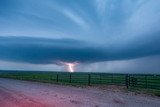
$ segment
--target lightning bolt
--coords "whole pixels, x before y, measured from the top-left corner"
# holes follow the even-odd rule
[[[75,64],[70,63],[66,64],[68,65],[68,68],[69,72],[74,72],[74,68]]]

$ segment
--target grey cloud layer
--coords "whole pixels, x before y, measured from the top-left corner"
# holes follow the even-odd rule
[[[98,60],[105,56],[105,55],[102,49],[99,49],[92,47],[87,43],[80,41],[69,39],[46,39],[38,38],[18,37],[0,37],[0,59],[4,60],[13,61],[18,61],[23,62],[48,64],[51,63],[58,63],[59,61],[72,62],[76,61],[81,62],[90,62]]]
[[[128,43],[122,43],[109,46],[102,46],[82,41],[80,41],[72,39],[48,39],[40,38],[20,37],[0,37],[0,60],[12,61],[17,62],[23,62],[37,64],[53,64],[51,63],[57,64],[60,62],[58,61],[71,62],[89,63],[96,62],[105,61],[118,60],[131,59],[139,57],[155,55],[160,54],[160,49],[159,44],[160,46],[160,39],[158,35],[157,38],[150,40],[147,41],[142,39],[142,40],[137,41],[137,43],[133,42]]]

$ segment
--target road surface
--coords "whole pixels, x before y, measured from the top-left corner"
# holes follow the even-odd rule
[[[82,88],[67,86],[48,84],[44,83],[32,82],[24,81],[9,79],[4,79],[0,78],[0,106],[3,107],[159,107],[160,103],[160,98],[146,95],[136,95],[133,93],[127,93],[114,89],[102,89],[90,87],[86,88]]]

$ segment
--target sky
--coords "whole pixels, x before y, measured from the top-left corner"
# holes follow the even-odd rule
[[[80,72],[99,72],[134,73],[160,73],[160,5],[160,0],[44,0],[0,0],[0,69],[7,70],[30,70],[53,71],[67,71],[66,63],[75,64],[75,71]]]

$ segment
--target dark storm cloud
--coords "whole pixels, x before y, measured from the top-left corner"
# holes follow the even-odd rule
[[[160,54],[160,46],[159,48],[160,42],[160,38],[159,37],[148,41],[144,40],[144,41],[140,39],[137,43],[132,42],[128,43],[123,43],[117,44],[110,46],[101,46],[86,42],[72,39],[48,39],[40,38],[20,37],[0,37],[0,60],[3,60],[17,62],[21,62],[37,64],[53,64],[51,63],[57,64],[61,61],[66,62],[72,62],[89,63],[103,61],[120,60],[137,58],[138,57],[148,56]]]
[[[69,39],[46,39],[38,38],[20,37],[0,37],[0,58],[1,60],[16,61],[34,63],[47,64],[54,63],[58,63],[59,61],[72,62],[76,61],[81,62],[91,62],[102,58],[100,57],[104,57],[104,53],[103,50],[92,47],[87,43],[80,41]]]

